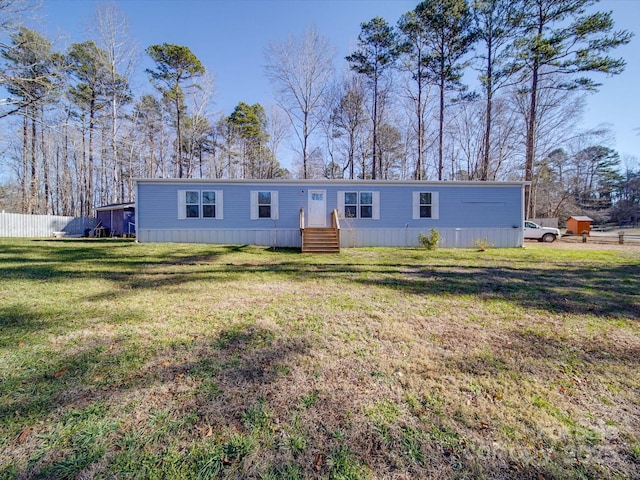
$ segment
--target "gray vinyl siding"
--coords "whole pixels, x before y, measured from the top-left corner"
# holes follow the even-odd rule
[[[261,245],[299,246],[299,208],[308,211],[308,189],[326,190],[326,224],[330,226],[330,212],[338,207],[338,192],[379,192],[374,196],[379,197],[379,219],[367,218],[350,218],[341,220],[343,246],[417,245],[417,235],[436,227],[443,237],[443,246],[471,246],[472,239],[481,238],[495,239],[496,246],[521,246],[523,215],[522,197],[523,183],[436,182],[332,181],[216,181],[194,180],[137,180],[136,224],[139,240],[220,243],[251,243]],[[178,190],[211,190],[223,192],[223,218],[178,218]],[[277,192],[278,219],[263,218],[251,219],[251,191],[266,191]],[[413,200],[414,192],[438,193],[438,218],[414,218]]]

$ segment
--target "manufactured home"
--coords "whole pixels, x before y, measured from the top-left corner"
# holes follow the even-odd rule
[[[222,180],[200,179],[137,179],[136,184],[135,223],[138,242],[170,242],[257,245],[300,248],[312,252],[312,238],[320,232],[336,232],[334,239],[338,247],[389,246],[419,246],[419,234],[429,235],[432,228],[440,232],[440,247],[473,247],[475,242],[482,240],[498,247],[521,247],[523,243],[524,208],[523,203],[525,182],[467,182],[332,180]]]

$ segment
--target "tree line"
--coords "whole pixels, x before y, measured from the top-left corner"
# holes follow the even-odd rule
[[[273,41],[265,47],[265,74],[273,86],[274,105],[238,103],[232,113],[212,114],[210,105],[215,88],[203,64],[187,46],[163,43],[144,49],[153,66],[144,72],[151,88],[137,93],[130,85],[137,69],[125,15],[113,4],[98,5],[93,19],[95,37],[58,52],[44,35],[17,22],[10,15],[24,12],[29,0],[3,0],[0,9],[6,40],[0,44],[0,82],[8,94],[0,102],[0,120],[6,133],[1,160],[13,175],[0,189],[1,206],[26,213],[91,215],[97,205],[133,201],[133,178],[312,178],[458,180],[525,180],[532,183],[525,193],[526,216],[564,216],[577,213],[594,215],[598,220],[637,221],[640,171],[633,165],[623,172],[618,154],[607,146],[609,133],[605,130],[581,131],[578,124],[586,93],[598,90],[597,78],[622,73],[626,62],[611,53],[631,40],[631,33],[615,29],[610,12],[593,11],[595,0],[424,0],[392,23],[378,16],[362,23],[356,49],[339,63],[329,39],[310,26],[301,34]],[[287,145],[297,155],[290,170],[284,169],[278,160]]]

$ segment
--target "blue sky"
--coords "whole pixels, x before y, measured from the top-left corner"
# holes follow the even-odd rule
[[[383,17],[391,24],[395,24],[400,15],[415,7],[417,0],[126,0],[115,1],[130,22],[130,34],[137,42],[141,54],[139,72],[151,66],[143,52],[147,46],[164,42],[189,46],[215,79],[216,89],[213,106],[228,115],[239,102],[272,104],[271,87],[264,74],[263,48],[271,41],[283,39],[290,34],[299,34],[314,23],[319,33],[328,37],[336,48],[336,68],[347,68],[342,59],[354,49],[361,23],[377,16]],[[630,44],[617,50],[614,55],[626,58],[627,68],[623,74],[614,77],[596,76],[596,80],[604,84],[598,93],[589,95],[583,125],[587,128],[610,123],[616,137],[615,147],[622,156],[629,155],[640,157],[640,137],[636,128],[640,126],[640,96],[636,88],[640,75],[640,0],[604,0],[597,5],[598,10],[613,11],[617,29],[627,29],[637,34]],[[92,0],[44,0],[39,21],[33,26],[53,40],[57,48],[64,49],[68,44],[93,38],[89,22],[97,2]],[[140,88],[151,90],[142,75]]]

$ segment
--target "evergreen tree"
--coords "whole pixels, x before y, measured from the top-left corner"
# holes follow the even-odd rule
[[[266,131],[266,116],[263,107],[259,104],[249,105],[244,102],[240,102],[228,118],[228,122],[232,125],[233,130],[240,139],[242,152],[241,153],[243,176],[245,178],[258,178],[259,166],[263,153],[264,155],[263,147],[268,138]]]
[[[618,170],[620,159],[618,153],[608,147],[598,145],[588,147],[577,152],[572,162],[574,166],[574,179],[572,192],[579,207],[584,211],[594,211],[608,209],[613,205],[612,198],[616,186],[622,178]]]
[[[528,84],[526,91],[529,101],[526,120],[526,144],[524,181],[531,181],[533,177],[540,93],[543,88],[568,90],[579,89],[594,91],[599,86],[588,75],[592,73],[620,74],[624,69],[625,65],[624,59],[607,56],[610,51],[629,42],[632,36],[628,31],[613,31],[614,23],[610,12],[586,13],[587,9],[597,2],[594,0],[528,0],[525,4],[523,23],[525,34],[514,43],[517,51],[516,66],[521,72],[523,82]],[[527,217],[533,215],[535,206],[531,201],[531,189],[525,188],[525,213]]]
[[[176,131],[176,153],[177,175],[181,179],[184,175],[182,127],[183,118],[186,114],[185,95],[184,88],[198,88],[198,84],[192,83],[195,79],[204,74],[205,70],[199,59],[194,55],[188,47],[164,43],[160,45],[152,45],[147,48],[146,52],[156,64],[156,70],[147,69],[152,84],[162,95],[164,100],[170,107],[174,119]]]
[[[415,91],[411,91],[410,95],[415,107],[416,120],[417,124],[416,130],[417,142],[417,157],[414,174],[415,179],[422,180],[424,172],[425,128],[426,94],[428,75],[426,68],[426,60],[431,52],[429,40],[429,33],[415,10],[403,14],[398,23],[398,28],[401,33],[400,46],[403,61],[401,65],[403,69],[408,71],[415,85]]]
[[[615,222],[620,225],[628,225],[638,227],[640,219],[640,170],[637,171],[627,168],[621,178],[616,189],[617,201],[611,213],[611,221]]]
[[[522,25],[524,4],[522,0],[476,0],[472,5],[473,22],[477,39],[480,44],[481,51],[478,55],[478,59],[481,63],[478,68],[485,98],[485,108],[484,131],[479,176],[480,180],[490,180],[490,172],[492,137],[492,128],[494,108],[494,97],[499,89],[513,83],[515,71],[511,58],[512,50],[512,45],[522,31]]]
[[[89,215],[93,207],[94,195],[95,153],[94,149],[96,124],[99,112],[107,105],[107,89],[105,83],[108,72],[104,59],[104,52],[92,41],[72,44],[67,54],[68,71],[76,82],[69,87],[69,96],[81,113],[83,140],[85,133],[85,122],[88,122],[88,156],[84,163],[85,169],[82,181],[84,197],[81,203],[81,215]],[[83,150],[83,160],[86,154]]]
[[[437,86],[439,94],[438,127],[438,180],[443,180],[444,158],[445,94],[447,90],[462,90],[461,80],[463,71],[467,64],[461,60],[468,52],[475,39],[471,21],[471,14],[466,0],[425,0],[415,8],[416,18],[423,30],[425,37],[425,41],[429,49],[429,54],[424,60],[425,69],[430,82]]]
[[[393,67],[400,52],[396,33],[382,17],[376,17],[370,21],[361,24],[361,31],[358,37],[358,50],[346,57],[352,70],[363,75],[368,79],[372,94],[372,153],[371,178],[376,179],[378,174],[382,169],[382,160],[379,155],[378,136],[378,130],[381,120],[379,115],[382,92],[381,84],[385,74]]]
[[[18,112],[23,116],[22,135],[22,210],[28,213],[37,213],[39,208],[39,183],[38,172],[39,168],[37,140],[39,126],[42,134],[44,127],[44,104],[52,99],[53,95],[62,87],[62,77],[60,71],[61,60],[59,55],[52,52],[51,43],[35,31],[22,27],[11,36],[11,44],[0,53],[7,64],[2,76],[2,83],[12,97],[9,102],[14,107],[1,115],[4,116]],[[48,212],[50,195],[48,172],[49,169],[42,144],[40,150],[42,160],[41,164],[44,186],[44,211]]]

